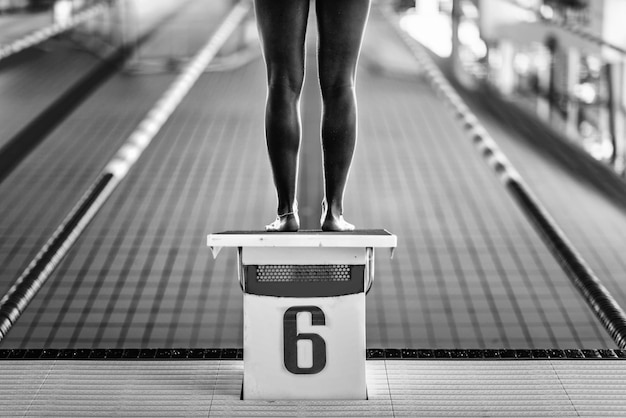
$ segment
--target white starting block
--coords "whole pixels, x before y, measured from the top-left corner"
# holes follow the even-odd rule
[[[303,231],[295,233],[227,232],[208,235],[208,244],[215,258],[222,247],[238,247],[238,269],[240,283],[244,292],[244,367],[243,398],[268,400],[291,399],[367,399],[365,372],[365,295],[372,283],[374,275],[374,248],[388,248],[393,251],[397,244],[397,237],[384,230],[359,230],[339,233],[315,231]]]

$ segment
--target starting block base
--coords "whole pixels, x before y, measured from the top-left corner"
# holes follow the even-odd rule
[[[333,399],[354,400],[367,398],[365,367],[365,295],[373,279],[375,247],[396,248],[396,237],[384,230],[329,233],[318,231],[305,231],[296,233],[230,232],[209,235],[208,244],[216,256],[221,247],[238,247],[238,269],[240,283],[244,292],[244,362],[243,398],[265,400],[294,399]]]
[[[318,298],[288,298],[244,294],[244,399],[366,399],[365,368],[366,349],[365,344],[365,298],[364,293],[350,295]],[[314,325],[321,320],[323,315],[323,325]]]

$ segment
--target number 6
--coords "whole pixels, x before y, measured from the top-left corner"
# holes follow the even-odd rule
[[[319,307],[313,306],[301,306],[299,307],[291,307],[285,312],[283,320],[284,336],[284,364],[288,371],[294,374],[316,374],[323,370],[326,364],[326,345],[324,340],[320,335],[311,333],[298,333],[297,328],[297,314],[301,312],[308,312],[312,314],[312,326],[325,325],[325,316],[323,312]],[[313,348],[313,357],[312,366],[308,368],[302,368],[298,366],[297,351],[297,342],[300,340],[310,340]]]

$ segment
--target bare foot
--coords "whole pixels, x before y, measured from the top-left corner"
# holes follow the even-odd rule
[[[266,225],[265,229],[268,232],[297,232],[299,228],[300,224],[297,208],[297,205],[293,211],[277,216],[276,220],[270,224]]]
[[[354,225],[344,220],[343,215],[339,215],[337,218],[333,217],[329,219],[328,217],[322,224],[320,228],[324,231],[340,232],[351,231],[355,229]]]
[[[322,207],[321,226],[322,231],[336,232],[340,232],[351,231],[355,229],[354,225],[344,220],[343,214],[333,214],[332,211],[328,211],[325,199],[322,203]]]

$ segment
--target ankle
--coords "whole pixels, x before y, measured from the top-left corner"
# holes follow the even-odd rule
[[[343,213],[343,206],[341,202],[333,201],[331,201],[326,203],[326,213],[327,217],[338,217],[342,215]]]
[[[298,213],[298,206],[297,201],[292,202],[294,203],[288,203],[281,205],[278,206],[277,211],[278,216],[283,217],[281,216],[293,215]]]

